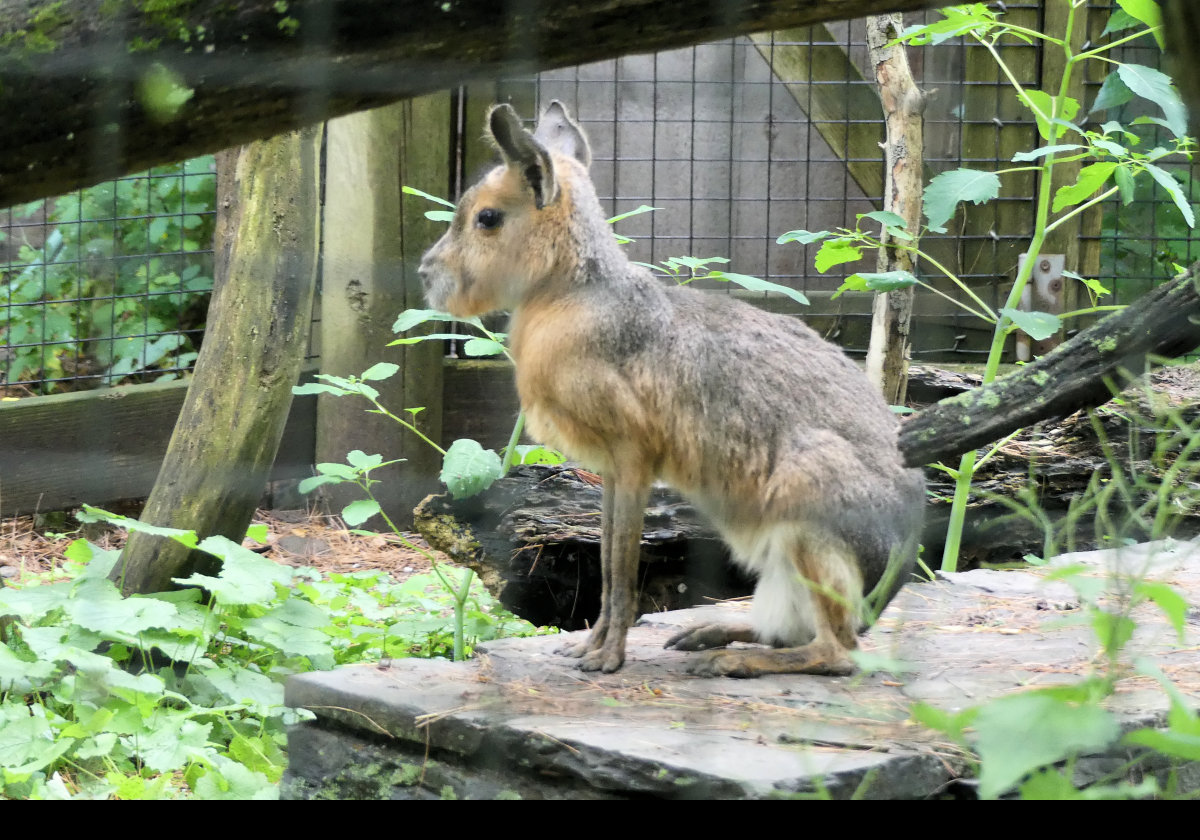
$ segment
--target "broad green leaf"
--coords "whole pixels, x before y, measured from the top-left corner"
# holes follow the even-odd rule
[[[972,726],[980,711],[980,707],[970,707],[954,714],[922,702],[916,702],[910,709],[913,718],[926,727],[945,734],[955,741],[962,742],[966,728]]]
[[[246,537],[261,544],[266,544],[269,533],[269,527],[265,524],[260,523],[250,525],[247,529]]]
[[[457,340],[468,341],[476,337],[471,335],[456,333],[433,333],[423,335],[413,336],[395,339],[386,346],[410,345],[428,341]]]
[[[1117,0],[1117,3],[1124,12],[1152,29],[1160,50],[1166,49],[1162,28],[1162,14],[1158,3],[1153,0]]]
[[[1069,703],[1040,692],[1029,692],[1002,697],[981,707],[973,725],[976,733],[976,747],[982,762],[979,777],[981,798],[992,799],[1010,789],[1029,773],[1077,754],[1101,751],[1120,736],[1120,725],[1112,714],[1095,705]]]
[[[378,503],[372,500],[357,500],[344,507],[341,513],[342,518],[349,527],[356,527],[379,513],[381,509]]]
[[[1131,639],[1136,626],[1134,622],[1126,616],[1108,612],[1102,609],[1098,609],[1092,612],[1091,622],[1098,641],[1106,650],[1114,652],[1122,650],[1127,643]]]
[[[445,322],[463,322],[479,327],[481,323],[478,318],[459,318],[447,313],[436,310],[428,309],[421,310],[415,309],[409,309],[400,314],[393,326],[393,332],[398,333],[404,332],[418,325],[432,321]]]
[[[219,577],[215,578],[206,575],[194,574],[184,579],[172,578],[177,583],[200,586],[212,592],[223,604],[231,605],[264,603],[274,597],[276,584],[285,586],[291,582],[293,574],[291,570],[241,546],[224,537],[214,536],[201,541],[199,548],[221,558],[223,562]]]
[[[1147,747],[1166,756],[1192,762],[1200,761],[1200,734],[1192,734],[1170,731],[1163,731],[1147,728],[1132,732],[1125,736],[1123,743]]]
[[[1061,144],[1046,146],[1027,152],[1021,152],[1016,154],[1012,157],[1013,162],[1026,162],[1036,160],[1049,155],[1059,153],[1084,149],[1087,147],[1077,144]]]
[[[1179,592],[1169,585],[1164,583],[1143,580],[1137,582],[1134,587],[1134,594],[1150,599],[1161,609],[1173,626],[1181,642],[1184,640],[1184,628],[1188,610],[1188,603]]]
[[[815,266],[820,273],[824,273],[833,266],[858,261],[862,256],[862,250],[849,241],[841,239],[831,239],[822,244],[814,260]]]
[[[5,586],[0,588],[0,615],[10,615],[17,616],[30,623],[37,621],[49,613],[66,606],[74,586],[73,582],[65,581],[60,583],[36,586],[27,586],[19,589]]]
[[[518,457],[517,464],[546,464],[553,465],[565,462],[565,457],[555,450],[538,445],[517,445],[516,450]]]
[[[454,203],[442,198],[430,194],[410,186],[402,186],[402,193],[418,196],[450,208],[455,208]]]
[[[1063,275],[1084,284],[1094,294],[1099,297],[1111,294],[1111,290],[1107,288],[1097,279],[1084,277],[1070,270],[1064,270]]]
[[[484,357],[502,355],[505,351],[504,345],[489,338],[477,337],[471,337],[463,346],[463,351],[465,355],[473,357]]]
[[[312,476],[301,481],[298,486],[298,491],[302,494],[307,494],[319,487],[328,484],[341,484],[347,480],[335,476],[325,475],[320,475],[318,476]]]
[[[833,235],[830,231],[819,231],[813,232],[802,230],[788,231],[777,238],[777,244],[785,244],[791,242],[797,242],[802,245],[807,245],[827,238]]]
[[[1092,197],[1101,188],[1117,168],[1119,164],[1113,161],[1106,161],[1089,165],[1080,170],[1076,184],[1060,187],[1055,194],[1052,207],[1053,211],[1057,212],[1066,207],[1077,205]]]
[[[858,215],[858,219],[870,219],[878,222],[887,227],[892,227],[902,229],[906,227],[905,219],[900,215],[892,211],[880,210]]]
[[[486,450],[474,440],[461,439],[455,441],[446,452],[440,477],[456,500],[468,498],[481,492],[502,476],[500,456],[493,450]]]
[[[1171,174],[1165,170],[1153,164],[1145,163],[1145,168],[1159,185],[1166,190],[1181,213],[1189,228],[1195,228],[1195,215],[1190,203],[1182,188]]]
[[[424,216],[431,221],[449,223],[453,222],[455,215],[455,211],[434,210],[424,212]]]
[[[401,368],[397,364],[385,362],[380,362],[372,366],[362,373],[359,378],[363,380],[374,381],[387,379],[396,373]]]
[[[255,713],[265,716],[277,715],[284,702],[284,687],[263,674],[244,668],[226,666],[206,672],[198,678],[208,683],[230,702],[248,705]]]
[[[899,270],[890,272],[876,273],[856,273],[845,280],[832,297],[836,298],[846,291],[888,292],[908,287],[917,284],[917,277],[906,271]]]
[[[1133,100],[1134,94],[1122,80],[1120,76],[1115,70],[1107,75],[1098,92],[1095,100],[1089,113],[1093,114],[1099,111],[1120,107]]]
[[[1120,197],[1123,204],[1127,206],[1132,203],[1135,197],[1135,187],[1133,175],[1127,167],[1121,166],[1113,172],[1114,181],[1118,187]]]
[[[160,600],[124,598],[112,583],[106,580],[99,581],[75,593],[66,610],[66,614],[80,627],[100,633],[136,634],[153,627],[165,629],[171,627],[177,613],[175,605]]]
[[[968,201],[978,205],[996,198],[999,194],[1000,178],[994,173],[962,168],[942,173],[932,179],[924,192],[924,210],[930,230],[941,233],[946,233],[945,223],[954,216],[958,203]]]
[[[1035,341],[1043,340],[1057,333],[1062,327],[1061,319],[1051,313],[1037,312],[1028,312],[1007,308],[1001,308],[998,313],[1008,318]]]
[[[931,24],[910,27],[903,32],[897,40],[915,45],[938,44],[973,31],[983,32],[995,25],[998,16],[982,3],[975,3],[956,6],[940,10],[942,19]]]
[[[278,786],[271,784],[264,774],[253,771],[230,759],[218,755],[214,757],[204,774],[197,779],[193,787],[198,799],[205,800],[278,800],[279,792]]]
[[[332,462],[323,462],[315,465],[318,472],[323,475],[333,476],[340,479],[353,481],[358,477],[358,470],[347,464]]]
[[[1170,77],[1158,70],[1141,65],[1129,64],[1120,64],[1117,71],[1125,85],[1136,94],[1161,107],[1170,129],[1177,137],[1184,137],[1187,133],[1187,111],[1171,81]]]
[[[323,383],[306,383],[305,385],[293,386],[292,391],[293,395],[306,395],[327,393],[337,396],[342,396],[358,392]]]
[[[1043,91],[1030,89],[1017,96],[1034,114],[1040,135],[1044,139],[1052,142],[1060,137],[1071,127],[1070,122],[1078,113],[1081,104],[1075,99],[1067,97],[1061,100],[1059,113],[1054,113],[1055,98]]]
[[[82,512],[78,513],[76,518],[82,522],[106,522],[131,531],[138,531],[157,536],[169,537],[190,548],[196,548],[198,538],[194,531],[156,526],[123,516],[111,513],[95,507],[85,504]]]
[[[749,291],[762,292],[770,292],[784,295],[803,305],[809,305],[809,301],[803,293],[795,289],[748,275],[719,271],[714,271],[710,274],[709,279],[731,282]]]
[[[1124,11],[1119,9],[1114,9],[1111,14],[1102,32],[1102,35],[1107,35],[1134,27],[1138,25],[1138,21]]]
[[[347,453],[347,463],[357,470],[363,471],[376,468],[383,463],[383,457],[378,454],[367,455],[361,450],[355,449]]]
[[[195,758],[208,758],[216,753],[207,745],[213,724],[199,723],[182,716],[162,713],[158,717],[153,730],[137,739],[137,755],[144,765],[159,773],[167,773],[182,768]]]

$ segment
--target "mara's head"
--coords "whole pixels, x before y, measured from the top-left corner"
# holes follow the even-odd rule
[[[503,162],[465,193],[459,203],[450,229],[424,256],[419,270],[429,305],[463,318],[518,306],[529,294],[552,278],[571,271],[578,258],[577,242],[588,233],[579,229],[577,198],[596,204],[587,172],[592,156],[585,136],[561,102],[551,102],[532,133],[525,129],[515,111],[506,104],[494,106],[488,113],[486,136],[499,152]]]

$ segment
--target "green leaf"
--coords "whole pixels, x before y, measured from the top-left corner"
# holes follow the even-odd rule
[[[302,494],[307,494],[319,487],[328,484],[341,484],[347,480],[334,476],[324,475],[312,476],[301,481],[298,486],[298,491]]]
[[[1099,111],[1120,107],[1131,101],[1135,95],[1123,81],[1117,72],[1113,71],[1106,76],[1089,113],[1093,114]]]
[[[563,463],[566,459],[561,452],[538,445],[517,445],[516,450],[518,458],[514,463],[525,464],[545,464],[554,465]]]
[[[1090,198],[1099,190],[1118,167],[1119,163],[1112,161],[1107,161],[1092,164],[1081,169],[1075,184],[1061,187],[1055,194],[1052,207],[1053,211],[1057,212],[1066,207],[1076,205],[1085,201]]]
[[[797,242],[802,245],[807,245],[827,238],[833,235],[830,231],[821,231],[811,232],[803,230],[788,231],[777,238],[777,244],[785,244],[791,242]]]
[[[1092,612],[1091,621],[1095,633],[1099,642],[1107,651],[1114,652],[1122,650],[1127,643],[1131,639],[1136,626],[1128,616],[1111,613],[1100,608]]]
[[[1080,102],[1067,96],[1061,100],[1059,112],[1054,114],[1055,99],[1044,91],[1028,89],[1018,95],[1019,100],[1034,113],[1039,133],[1043,139],[1052,142],[1062,136],[1069,128],[1073,128],[1069,121],[1074,119],[1080,108]]]
[[[1130,90],[1162,108],[1169,128],[1176,137],[1184,137],[1187,133],[1187,111],[1169,76],[1156,69],[1140,65],[1130,64],[1120,64],[1117,71],[1121,79]]]
[[[468,498],[481,492],[502,476],[500,456],[493,450],[486,450],[474,440],[461,439],[455,441],[446,452],[440,478],[455,499]]]
[[[424,212],[424,216],[431,221],[449,223],[453,222],[455,215],[455,211],[432,210]]]
[[[814,260],[815,266],[820,273],[825,273],[828,269],[838,265],[856,261],[862,258],[862,250],[850,241],[842,239],[831,239],[822,244]]]
[[[431,321],[448,322],[460,321],[480,327],[481,323],[478,318],[458,318],[448,313],[430,309],[408,309],[399,315],[392,328],[395,333],[405,332],[417,326]]]
[[[1051,313],[1037,312],[1029,312],[1008,308],[1001,308],[998,313],[1006,317],[1027,334],[1035,341],[1043,340],[1057,333],[1062,327],[1061,319]]]
[[[203,724],[179,715],[160,713],[153,728],[147,733],[139,736],[137,743],[137,755],[144,765],[157,773],[168,773],[182,768],[195,758],[208,758],[215,754],[208,746],[208,737],[212,729],[212,724]]]
[[[384,362],[374,364],[360,375],[358,379],[371,381],[384,380],[394,375],[400,368],[398,364]]]
[[[1070,703],[1041,692],[1028,692],[999,698],[982,707],[975,719],[976,745],[981,761],[980,778],[980,798],[993,799],[1013,787],[1028,773],[1077,754],[1102,751],[1120,735],[1120,725],[1112,714],[1095,705]]]
[[[383,457],[378,454],[367,455],[361,450],[356,449],[347,453],[347,463],[356,470],[364,471],[376,468],[383,463]]]
[[[619,221],[638,215],[658,210],[662,208],[653,207],[646,205],[642,205],[630,211],[618,215],[608,219],[607,222],[610,224],[614,224]]]
[[[1124,12],[1152,29],[1156,28],[1153,34],[1161,51],[1166,49],[1162,28],[1163,21],[1160,7],[1155,0],[1117,0],[1117,3]]]
[[[1171,174],[1158,166],[1148,163],[1144,163],[1145,168],[1159,185],[1166,190],[1183,216],[1189,228],[1195,228],[1195,215],[1190,203],[1182,188]]]
[[[924,190],[924,209],[930,230],[941,233],[946,233],[945,223],[954,216],[958,203],[968,201],[978,205],[996,198],[999,194],[1000,180],[996,173],[962,168],[938,174]]]
[[[357,393],[358,392],[323,383],[306,383],[305,385],[293,386],[292,391],[293,395],[306,395],[327,393],[337,396],[343,396]]]
[[[1099,297],[1111,294],[1111,290],[1107,288],[1097,279],[1084,277],[1070,270],[1064,270],[1063,275],[1084,284],[1093,294]]]
[[[1123,738],[1124,743],[1147,747],[1166,756],[1193,762],[1200,761],[1200,734],[1191,734],[1169,731],[1161,731],[1147,728],[1131,732]]]
[[[1014,155],[1012,159],[1013,162],[1026,162],[1036,160],[1049,155],[1059,153],[1084,149],[1087,147],[1077,144],[1060,144],[1056,145],[1044,146],[1028,152],[1021,152]]]
[[[905,219],[900,215],[892,211],[880,210],[858,215],[857,219],[870,219],[878,222],[886,227],[893,227],[903,230],[906,226]]]
[[[1122,166],[1114,171],[1114,181],[1118,187],[1119,192],[1123,205],[1127,206],[1132,203],[1135,197],[1135,187],[1133,175],[1127,167]]]
[[[1132,28],[1138,25],[1138,21],[1127,13],[1119,9],[1114,9],[1111,14],[1101,34],[1106,35]]]
[[[455,208],[454,203],[442,198],[430,194],[410,186],[402,186],[402,192],[406,194],[418,196],[450,208]]]
[[[246,536],[250,539],[261,544],[266,544],[269,533],[269,527],[265,524],[251,524],[247,529]]]
[[[221,558],[223,562],[219,578],[196,574],[184,579],[172,578],[176,583],[199,586],[209,590],[225,605],[253,604],[266,602],[275,596],[275,584],[286,586],[291,582],[293,574],[291,570],[239,545],[224,537],[212,536],[199,543],[199,549]]]
[[[473,357],[484,357],[502,355],[505,350],[504,345],[489,338],[475,337],[470,337],[463,346],[463,351],[465,355]]]
[[[784,295],[802,305],[809,305],[809,300],[803,293],[795,289],[748,275],[713,270],[707,278],[725,282],[731,282],[750,291],[775,293]]]
[[[1147,598],[1159,606],[1173,626],[1181,642],[1184,640],[1184,629],[1188,611],[1188,603],[1179,592],[1167,584],[1143,580],[1137,582],[1134,587],[1134,594]]]
[[[845,291],[889,292],[909,287],[918,284],[918,279],[909,272],[901,270],[878,273],[857,273],[848,277],[834,295],[836,297]]]
[[[372,500],[357,500],[344,507],[341,513],[342,519],[351,527],[356,527],[379,513],[381,509],[378,503]]]

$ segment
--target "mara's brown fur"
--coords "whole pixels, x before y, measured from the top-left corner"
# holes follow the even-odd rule
[[[663,284],[626,259],[604,219],[587,172],[591,154],[585,137],[560,103],[554,102],[530,134],[510,106],[495,106],[488,116],[489,136],[505,161],[463,196],[450,231],[426,253],[420,269],[430,304],[464,318],[506,308],[512,313],[511,337],[519,392],[531,435],[596,469],[604,478],[602,525],[603,608],[587,641],[565,649],[587,670],[615,671],[623,663],[626,632],[634,620],[636,576],[644,507],[650,483],[661,478],[688,495],[722,532],[739,564],[758,577],[751,626],[706,625],[678,634],[667,645],[688,651],[720,648],[732,641],[761,641],[782,649],[711,650],[688,664],[692,673],[746,676],[775,672],[847,674],[863,617],[863,595],[881,582],[886,600],[914,560],[923,506],[921,473],[904,468],[896,446],[897,424],[880,396],[853,363],[797,319],[768,314],[736,300]]]

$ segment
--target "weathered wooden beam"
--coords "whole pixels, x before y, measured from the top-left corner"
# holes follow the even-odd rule
[[[1105,318],[1031,364],[984,387],[939,402],[906,422],[901,429],[900,448],[909,467],[951,458],[1004,437],[1008,433],[1047,418],[1067,415],[1077,410],[1101,404],[1144,372],[1153,357],[1173,358],[1195,349],[1200,343],[1200,262],[1171,283],[1158,287],[1124,309]]]
[[[691,44],[736,35],[936,5],[933,0],[579,0],[451,0],[288,0],[276,3],[223,0],[152,3],[111,0],[0,0],[0,191],[0,207],[55,194],[159,164],[214,151],[356,111],[506,73],[529,72]]]

